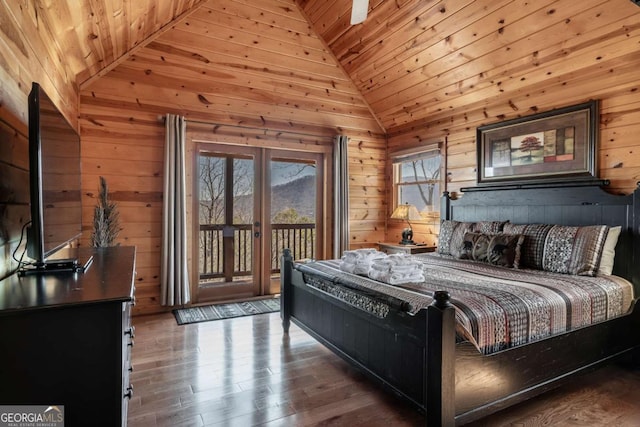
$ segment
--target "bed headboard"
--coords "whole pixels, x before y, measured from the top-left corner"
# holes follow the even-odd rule
[[[640,295],[640,186],[632,194],[622,196],[608,193],[599,186],[551,187],[526,187],[521,188],[475,187],[464,190],[464,195],[458,199],[451,199],[448,191],[443,194],[441,206],[441,218],[460,221],[509,221],[516,224],[527,224],[540,223],[576,226],[589,225],[598,225],[621,226],[622,230],[616,248],[614,274],[628,279],[634,284],[636,295]]]

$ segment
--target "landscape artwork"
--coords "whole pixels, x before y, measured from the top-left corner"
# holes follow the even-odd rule
[[[492,141],[492,167],[517,166],[550,162],[557,162],[574,160],[574,141],[575,127],[564,127],[566,128],[553,129],[511,137],[510,142],[502,139]]]
[[[511,138],[511,165],[516,166],[540,163],[544,161],[543,149],[544,147],[544,132],[540,132],[536,133],[516,136]]]
[[[478,154],[478,185],[513,181],[554,181],[572,179],[593,179],[596,168],[597,118],[599,104],[596,100],[582,104],[483,126],[477,128]]]

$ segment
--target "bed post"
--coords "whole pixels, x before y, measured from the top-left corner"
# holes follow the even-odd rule
[[[280,273],[281,277],[281,304],[280,311],[282,322],[283,330],[285,334],[288,334],[290,325],[291,303],[290,299],[291,297],[291,288],[293,262],[293,258],[290,249],[285,248],[281,259],[281,269]]]
[[[438,426],[455,426],[455,313],[454,308],[450,301],[449,293],[445,291],[435,291],[433,301],[427,309],[426,365],[425,370],[424,387],[426,418],[427,426],[431,427]]]
[[[451,201],[450,194],[448,191],[444,191],[441,197],[440,218],[442,220],[450,220],[451,218]]]

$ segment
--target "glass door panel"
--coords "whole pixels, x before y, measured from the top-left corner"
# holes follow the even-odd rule
[[[225,157],[210,155],[200,155],[198,159],[199,195],[198,205],[199,209],[199,231],[198,235],[199,243],[199,267],[200,285],[204,286],[221,281],[224,277],[224,257],[222,231],[225,223],[225,187],[226,161]]]
[[[269,171],[269,201],[268,226],[264,230],[271,230],[265,237],[268,242],[269,262],[269,271],[265,271],[269,293],[278,293],[280,288],[280,267],[283,248],[291,249],[294,259],[316,258],[318,239],[317,229],[318,207],[318,163],[315,156],[306,156],[300,152],[295,158],[290,154],[286,157],[281,157],[273,153],[268,163]]]
[[[197,293],[197,302],[219,299],[231,299],[256,295],[260,292],[256,275],[259,270],[254,263],[255,240],[254,233],[254,221],[259,194],[256,190],[256,155],[252,153],[225,153],[200,151],[198,157],[198,265],[199,277]]]

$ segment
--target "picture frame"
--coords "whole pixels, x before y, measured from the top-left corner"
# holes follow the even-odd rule
[[[599,119],[599,100],[593,100],[585,103],[478,127],[477,132],[477,186],[502,185],[516,183],[542,183],[572,181],[590,181],[596,179],[597,167],[597,150]]]

